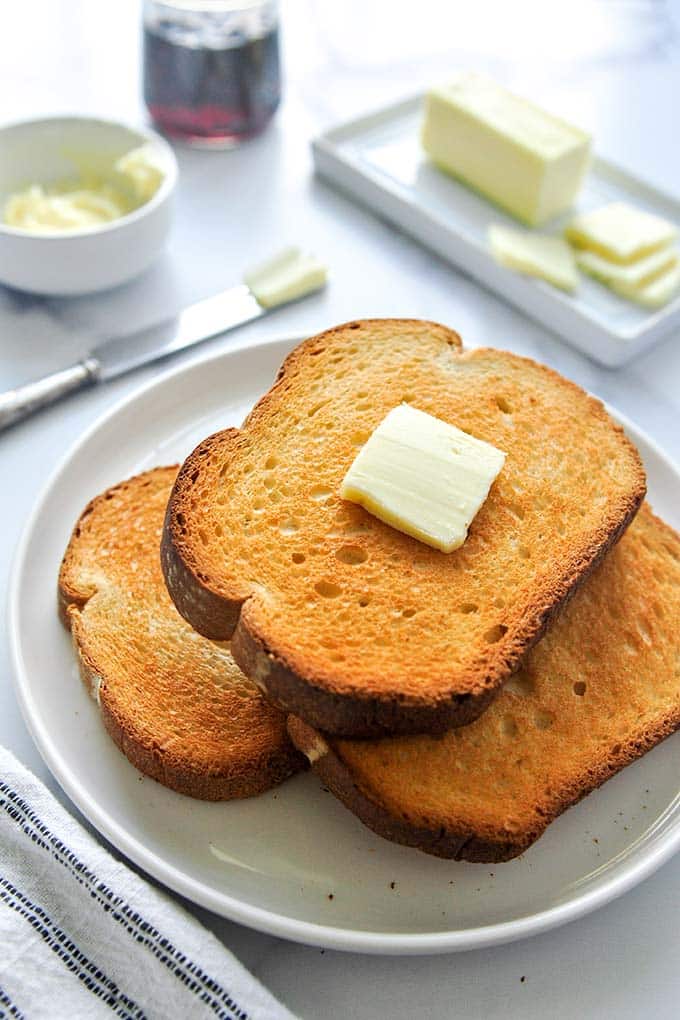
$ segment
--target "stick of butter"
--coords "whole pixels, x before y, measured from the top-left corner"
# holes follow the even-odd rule
[[[587,249],[615,263],[629,264],[648,255],[669,244],[677,235],[677,229],[668,221],[623,202],[614,202],[578,216],[567,226],[565,233],[567,239],[577,247]]]
[[[407,404],[402,404],[391,410],[365,443],[347,472],[340,490],[341,497],[359,504],[387,524],[448,554],[464,543],[470,524],[487,497],[491,486],[504,464],[506,454],[457,428]]]
[[[578,285],[578,274],[573,252],[569,245],[561,238],[531,233],[496,224],[489,227],[488,237],[493,257],[502,265],[525,274],[544,279],[555,286],[566,291],[574,291]]]
[[[263,308],[271,308],[300,298],[322,288],[327,280],[327,267],[312,255],[304,255],[298,247],[291,247],[284,250],[269,260],[244,274],[243,280]]]
[[[577,194],[589,163],[591,140],[587,134],[511,93],[484,76],[472,73],[460,73],[450,84],[433,89],[427,94],[422,135],[423,148],[439,167],[459,178],[529,225],[539,225],[568,210]]]
[[[610,286],[622,294],[632,293],[655,280],[678,262],[678,250],[673,247],[666,247],[629,265],[624,265],[612,262],[593,252],[584,250],[576,251],[576,261],[578,266],[591,276]]]

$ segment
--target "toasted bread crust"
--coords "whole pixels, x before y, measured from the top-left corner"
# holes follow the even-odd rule
[[[120,750],[139,771],[183,795],[214,801],[252,796],[271,788],[307,764],[285,735],[283,718],[254,691],[241,690],[233,696],[228,681],[217,696],[212,683],[222,683],[226,674],[211,661],[216,649],[201,660],[201,646],[175,611],[165,592],[156,549],[146,538],[161,529],[164,507],[178,468],[155,468],[106,491],[89,503],[76,524],[59,572],[58,609],[61,621],[70,630],[82,680],[99,705],[104,726]],[[137,584],[131,601],[146,608],[151,622],[164,636],[155,652],[165,657],[162,677],[155,673],[154,637],[135,631],[124,610],[132,586]],[[200,714],[203,699],[213,697],[225,713],[222,720],[207,712],[200,726],[192,717],[190,687],[196,686],[196,714]],[[116,601],[99,615],[93,602],[93,619],[87,604],[109,586]],[[138,685],[142,684],[145,696],[158,692],[153,718],[149,716],[148,699],[142,704]],[[132,533],[137,525],[144,537],[133,551],[125,534],[126,526]],[[105,627],[116,627],[116,654],[109,653]],[[236,674],[234,662],[221,650],[218,662]],[[148,651],[140,651],[138,645],[148,643]],[[123,606],[116,620],[116,602]],[[250,738],[249,731],[257,731],[257,739]]]
[[[501,862],[524,852],[560,814],[680,728],[680,675],[676,669],[680,647],[675,624],[680,603],[680,537],[644,507],[624,540],[575,596],[572,604],[485,715],[467,729],[435,739],[427,737],[391,738],[375,741],[343,740],[323,733],[295,716],[288,716],[288,733],[327,787],[372,830],[386,838],[438,856],[478,862]]]
[[[288,732],[297,748],[306,755],[312,767],[327,788],[370,829],[387,840],[417,849],[438,857],[476,863],[499,863],[508,861],[522,854],[541,836],[552,821],[620,771],[680,729],[680,709],[671,713],[654,728],[632,737],[615,752],[611,749],[605,761],[594,763],[591,771],[564,793],[560,801],[553,804],[550,811],[537,815],[535,826],[513,836],[508,833],[506,838],[485,838],[469,828],[441,827],[428,828],[392,813],[358,786],[353,774],[333,747],[321,733],[295,716],[288,716]]]
[[[556,384],[587,405],[587,414],[616,437],[622,459],[628,458],[629,485],[618,501],[604,507],[600,520],[582,546],[567,549],[547,582],[519,607],[505,609],[503,637],[485,652],[483,663],[469,662],[452,673],[450,683],[433,691],[410,682],[402,689],[387,675],[375,676],[363,669],[360,657],[352,662],[354,681],[349,685],[336,668],[319,668],[311,663],[299,641],[285,647],[272,634],[265,614],[257,612],[258,592],[246,578],[236,581],[211,570],[200,557],[195,538],[196,520],[186,525],[194,485],[208,462],[219,461],[223,478],[243,459],[249,435],[266,429],[307,361],[353,337],[387,329],[397,332],[406,328],[437,331],[460,362],[476,360],[498,352],[461,352],[459,336],[435,324],[401,320],[349,322],[300,344],[286,359],[271,390],[258,402],[240,431],[231,429],[205,439],[183,464],[169,501],[162,543],[162,563],[168,589],[181,614],[202,634],[213,639],[232,639],[236,662],[280,708],[303,717],[322,730],[340,735],[371,736],[384,733],[435,732],[470,723],[487,707],[505,678],[513,672],[576,588],[624,532],[644,499],[645,479],[639,458],[619,427],[610,422],[601,404],[550,370],[527,360],[505,355],[516,364],[526,364],[548,384]],[[411,544],[405,555],[416,555]]]

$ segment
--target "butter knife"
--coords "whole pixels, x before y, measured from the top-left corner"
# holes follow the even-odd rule
[[[112,338],[94,347],[75,364],[39,379],[0,394],[0,431],[40,409],[80,389],[116,378],[146,364],[168,357],[180,351],[261,317],[276,308],[319,290],[326,281],[325,267],[310,256],[303,257],[297,249],[289,249],[245,276],[247,282],[191,305],[172,318],[145,329]]]

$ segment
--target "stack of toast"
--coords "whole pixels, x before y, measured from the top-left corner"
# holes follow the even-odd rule
[[[505,861],[524,851],[557,815],[680,726],[680,538],[644,504],[645,474],[638,453],[598,401],[544,366],[497,349],[464,350],[456,333],[435,323],[412,320],[354,321],[305,341],[287,358],[272,389],[258,402],[241,429],[227,429],[202,441],[180,468],[157,468],[117,486],[90,503],[76,525],[59,574],[60,611],[73,636],[83,677],[99,703],[106,729],[137,768],[181,793],[214,800],[257,794],[310,764],[328,788],[367,825],[386,838],[444,857],[477,861]],[[447,555],[402,533],[339,495],[342,480],[357,452],[388,412],[404,401],[506,451],[507,458],[462,547]]]

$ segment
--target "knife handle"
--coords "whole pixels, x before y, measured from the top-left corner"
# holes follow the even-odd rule
[[[74,365],[22,386],[0,393],[0,431],[10,426],[38,410],[56,401],[72,392],[95,382],[98,377],[99,365],[95,358],[86,358]]]

